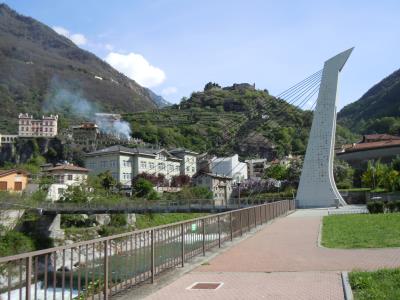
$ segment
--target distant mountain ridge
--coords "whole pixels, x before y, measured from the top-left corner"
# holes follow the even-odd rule
[[[71,41],[65,37],[58,34],[48,26],[30,17],[22,16],[4,4],[0,4],[0,100],[2,107],[0,111],[0,132],[15,130],[15,118],[19,112],[27,112],[37,114],[43,113],[43,102],[56,93],[58,88],[67,89],[72,93],[77,93],[102,111],[111,112],[132,112],[149,110],[168,104],[165,100],[148,89],[141,86],[116,70],[93,54],[78,47]],[[56,78],[57,85],[53,84]]]
[[[397,129],[390,126],[382,126],[377,123],[385,123],[396,122],[397,118],[400,118],[400,69],[399,69],[376,84],[371,88],[358,100],[344,107],[338,114],[338,122],[343,125],[359,133],[390,133],[385,131],[395,131],[391,133],[396,133]]]

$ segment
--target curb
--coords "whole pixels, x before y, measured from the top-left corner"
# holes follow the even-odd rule
[[[353,295],[351,287],[349,281],[348,272],[346,271],[342,271],[344,272],[341,272],[342,283],[343,287],[344,295],[345,300],[353,300]]]

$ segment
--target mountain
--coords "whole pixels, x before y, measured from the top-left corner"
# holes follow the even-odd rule
[[[148,91],[152,100],[158,107],[159,108],[163,108],[172,105],[171,103],[166,100],[161,96],[156,94],[152,91],[149,88]]]
[[[7,131],[15,131],[16,123],[15,119],[19,112],[27,112],[39,115],[45,111],[48,103],[60,91],[68,91],[67,95],[84,99],[98,110],[110,112],[133,112],[157,108],[160,99],[155,99],[156,95],[148,89],[141,86],[117,71],[105,62],[89,52],[81,49],[68,39],[58,34],[48,26],[32,18],[23,16],[14,11],[4,4],[0,4],[0,101],[2,105],[0,112],[0,132]]]
[[[338,114],[338,122],[355,132],[363,134],[368,133],[385,133],[400,134],[400,69],[399,69],[372,87],[358,100],[344,107]]]

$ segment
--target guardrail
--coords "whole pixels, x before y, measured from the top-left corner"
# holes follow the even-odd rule
[[[253,228],[295,209],[294,200],[283,200],[212,215],[191,220],[147,229],[135,231],[48,249],[0,258],[0,299],[88,299],[106,299],[115,294],[144,282],[154,282],[155,277],[161,274],[168,269],[181,266],[196,256],[205,255],[207,250],[217,247],[249,231]]]

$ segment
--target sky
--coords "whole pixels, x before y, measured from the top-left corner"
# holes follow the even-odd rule
[[[22,0],[8,0],[4,2],[18,12],[32,17],[46,24],[69,38],[80,47],[92,52],[132,79],[161,95],[170,102],[178,103],[182,97],[189,97],[192,92],[201,90],[209,80],[225,86],[243,82],[255,83],[257,89],[266,89],[273,95],[278,94],[322,68],[324,61],[342,51],[354,46],[354,50],[341,74],[339,92],[338,108],[357,100],[373,85],[400,68],[400,0],[364,1],[338,0],[334,1],[244,0],[123,0],[107,1],[103,0],[67,1],[41,0],[30,1]]]

